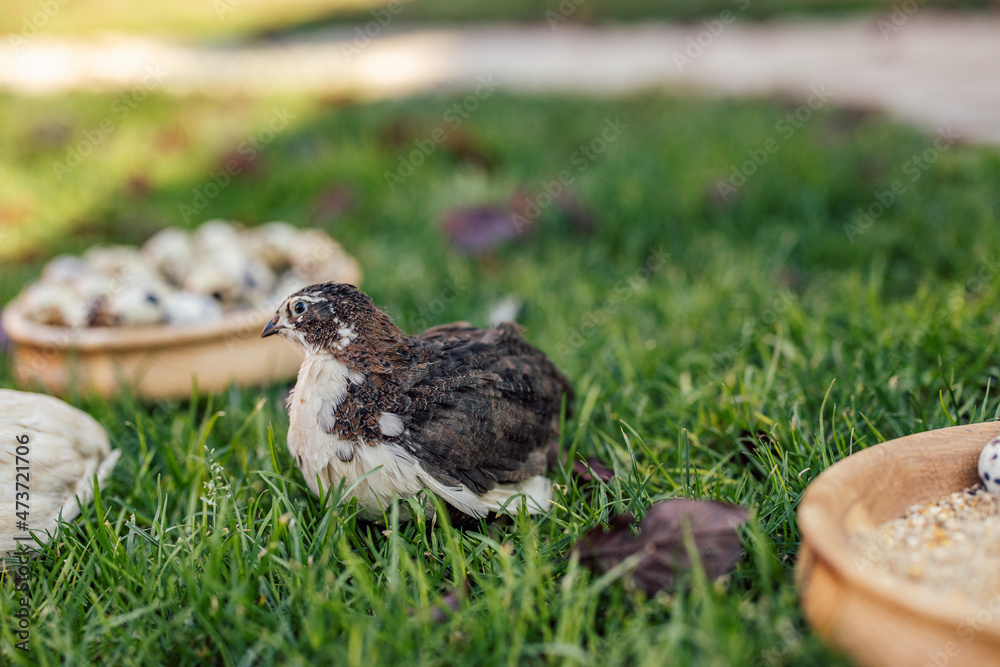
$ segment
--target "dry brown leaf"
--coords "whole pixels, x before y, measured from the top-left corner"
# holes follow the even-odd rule
[[[689,525],[696,551],[707,576],[713,579],[729,571],[742,555],[743,547],[737,528],[748,520],[747,509],[715,501],[675,499],[653,504],[641,525],[638,536],[631,534],[635,519],[629,514],[619,515],[612,520],[610,529],[605,531],[598,527],[585,534],[573,548],[578,551],[582,563],[594,570],[608,571],[635,554],[643,554],[630,578],[630,582],[650,596],[671,585],[692,567],[685,544],[685,524]]]

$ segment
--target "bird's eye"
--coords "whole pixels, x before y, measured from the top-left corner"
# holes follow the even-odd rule
[[[306,311],[307,307],[305,303],[301,301],[294,303],[293,310],[294,313],[300,315]]]

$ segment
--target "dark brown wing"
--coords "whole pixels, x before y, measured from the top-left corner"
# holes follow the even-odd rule
[[[424,361],[411,366],[414,372],[403,393],[405,444],[441,483],[464,485],[479,495],[499,484],[516,483],[544,473],[548,444],[557,434],[562,396],[567,395],[567,406],[573,401],[572,389],[567,379],[541,352],[526,342],[515,325],[503,324],[494,329],[483,330],[461,323],[434,328],[412,339],[415,355]]]
[[[444,342],[449,341],[464,342],[472,342],[476,339],[476,335],[484,335],[487,331],[475,327],[467,322],[462,321],[435,326],[413,337],[414,339],[426,342]]]

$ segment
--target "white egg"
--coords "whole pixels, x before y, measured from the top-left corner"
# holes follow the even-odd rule
[[[350,259],[341,246],[324,232],[317,229],[306,229],[299,232],[295,241],[295,246],[290,257],[292,265],[292,270],[301,276],[317,276],[336,275]]]
[[[164,314],[162,303],[165,293],[161,286],[156,284],[126,284],[120,289],[104,294],[92,305],[89,316],[91,326],[145,326],[163,322]]]
[[[194,261],[194,244],[189,233],[181,228],[168,227],[161,230],[147,240],[141,250],[142,254],[150,259],[157,268],[174,284],[182,284],[187,274],[192,268]]]
[[[273,271],[282,271],[290,265],[292,256],[295,251],[299,229],[286,222],[278,221],[273,221],[257,227],[248,229],[247,245],[251,254],[268,265]]]
[[[213,297],[226,307],[243,304],[254,304],[270,292],[276,279],[273,272],[262,262],[245,254],[240,247],[224,247],[209,253],[200,254],[197,262],[186,278],[184,284],[184,290],[208,295]]]
[[[88,272],[112,275],[133,271],[149,271],[148,262],[142,256],[137,248],[125,245],[103,245],[101,246],[92,246],[83,253],[82,258],[85,262]]]
[[[211,297],[204,294],[184,291],[178,291],[167,295],[164,300],[163,306],[167,322],[176,325],[192,325],[203,324],[221,318],[224,312],[218,301]]]
[[[290,295],[312,284],[293,272],[288,272],[282,276],[276,284],[268,298],[272,301],[276,301],[279,306]]]
[[[213,219],[202,224],[193,232],[193,241],[198,252],[213,252],[236,247],[240,248],[244,245],[243,226],[236,222],[218,219]]]
[[[986,444],[980,455],[978,463],[978,471],[979,477],[989,492],[995,494],[1000,494],[1000,437],[996,437]]]
[[[42,279],[47,282],[56,282],[63,283],[78,279],[84,275],[87,270],[86,263],[82,258],[75,256],[63,254],[55,257],[48,261],[44,267],[42,273]]]
[[[21,306],[26,316],[39,323],[56,326],[75,327],[85,326],[87,318],[87,303],[79,297],[76,292],[65,285],[45,282],[37,282],[29,285],[21,293]]]

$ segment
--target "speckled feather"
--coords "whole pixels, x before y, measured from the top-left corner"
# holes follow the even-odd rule
[[[438,482],[449,487],[463,487],[480,497],[500,485],[516,485],[544,474],[548,444],[557,434],[562,396],[572,403],[572,389],[567,379],[542,353],[525,341],[516,325],[507,323],[485,331],[460,322],[436,327],[412,337],[405,336],[384,312],[375,307],[368,296],[350,286],[339,284],[314,285],[291,296],[272,322],[294,330],[285,334],[316,355],[326,351],[347,370],[346,390],[321,408],[329,413],[317,415],[322,429],[340,442],[353,444],[339,459],[349,463],[362,447],[397,447],[411,455]],[[297,318],[291,309],[297,298],[312,306]]]

